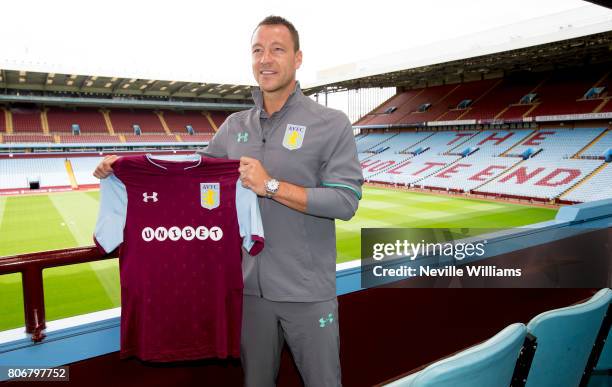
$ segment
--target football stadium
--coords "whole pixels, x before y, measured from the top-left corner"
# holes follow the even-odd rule
[[[335,219],[337,318],[320,319],[321,328],[333,323],[340,326],[340,359],[344,386],[609,386],[612,382],[612,308],[612,11],[608,2],[571,0],[565,10],[546,11],[509,24],[503,21],[471,35],[448,34],[433,43],[401,46],[371,58],[355,57],[352,63],[337,62],[317,69],[316,77],[299,83],[304,94],[316,103],[342,111],[349,117],[364,182],[358,208],[351,220]],[[245,384],[240,357],[223,355],[162,364],[120,355],[124,258],[125,248],[103,249],[99,243],[100,215],[105,206],[94,170],[108,155],[131,156],[172,163],[206,150],[229,117],[254,107],[254,83],[211,73],[156,75],[148,68],[125,71],[110,69],[66,71],[79,56],[62,59],[64,67],[19,58],[19,49],[0,56],[0,384],[70,385],[237,386]],[[425,243],[486,244],[486,254],[446,260],[441,248],[437,255],[400,253],[400,241],[412,238]],[[286,344],[282,349],[277,386],[309,385],[300,374],[297,356]],[[385,252],[382,261],[372,255],[376,245],[396,242],[397,252]],[[157,201],[157,192],[137,193],[142,202]],[[230,141],[249,142],[248,132],[241,132]],[[124,225],[139,222],[136,216],[124,214]],[[486,275],[460,274],[478,266]],[[377,34],[379,42],[406,38]],[[105,225],[123,236],[123,225]],[[296,23],[304,36],[310,27]],[[296,148],[309,141],[305,133]],[[222,33],[205,39],[222,40]],[[410,13],[411,5],[397,5]]]

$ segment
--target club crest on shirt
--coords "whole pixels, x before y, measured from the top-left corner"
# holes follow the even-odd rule
[[[219,207],[220,203],[220,183],[200,183],[200,187],[201,207],[211,210]]]
[[[299,149],[302,145],[305,134],[307,128],[305,126],[301,126],[292,124],[288,124],[285,132],[282,144],[286,149],[292,150]]]

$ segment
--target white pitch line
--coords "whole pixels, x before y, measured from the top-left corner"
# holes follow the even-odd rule
[[[82,192],[71,192],[64,194],[53,194],[49,195],[50,200],[58,211],[79,246],[87,246],[93,244],[93,233],[95,225],[95,221],[99,206],[99,202],[89,195]],[[107,269],[115,265],[115,260],[102,260],[88,263],[98,278],[106,293],[113,302],[120,300],[120,290],[114,275],[107,275],[108,271]]]
[[[1,229],[3,218],[6,201],[7,200],[5,196],[0,196],[0,229]]]

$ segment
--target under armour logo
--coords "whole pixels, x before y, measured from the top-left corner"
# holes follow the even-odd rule
[[[241,132],[236,135],[236,140],[238,143],[242,142],[246,143],[248,140],[248,132]]]
[[[331,324],[334,322],[334,318],[332,313],[329,313],[327,317],[323,317],[319,319],[320,328],[324,328],[327,324]]]
[[[143,194],[143,202],[149,202],[150,199],[154,201],[152,202],[157,202],[158,200],[157,195],[158,197],[158,193],[157,192],[153,192],[152,195],[148,195],[147,191],[146,193],[145,191]]]

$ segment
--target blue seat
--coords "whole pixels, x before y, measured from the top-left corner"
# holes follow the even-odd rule
[[[526,387],[575,387],[579,385],[611,299],[612,299],[612,291],[606,288],[599,291],[589,300],[581,304],[545,312],[533,318],[527,326],[530,333],[537,337],[537,347],[527,379]]]
[[[608,331],[604,345],[597,363],[596,364],[589,380],[588,387],[612,387],[612,376],[610,376],[610,372],[612,369],[612,329]],[[612,316],[608,316],[609,319]]]
[[[599,359],[595,367],[595,371],[605,371],[612,370],[612,329],[609,330],[606,340]]]
[[[420,371],[388,384],[389,387],[473,387],[506,387],[510,385],[518,357],[527,333],[526,326],[520,322],[507,327],[488,340],[452,356],[434,363]]]

